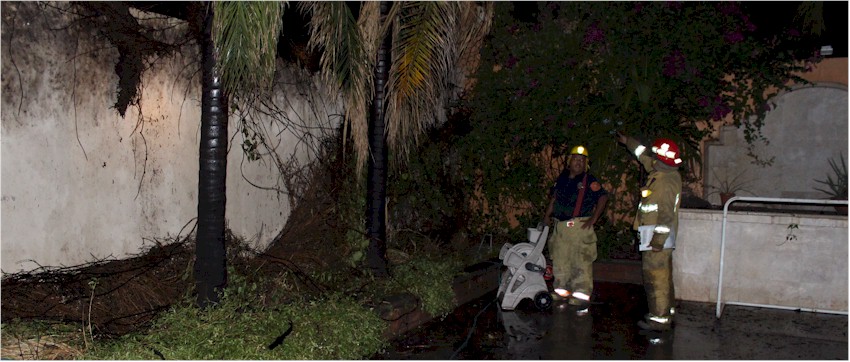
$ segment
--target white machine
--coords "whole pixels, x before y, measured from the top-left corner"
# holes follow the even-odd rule
[[[551,307],[553,301],[543,276],[546,268],[546,262],[543,252],[548,237],[549,227],[541,224],[536,228],[528,228],[528,242],[519,243],[515,245],[506,242],[500,250],[499,258],[507,268],[502,274],[497,296],[500,301],[502,310],[514,310],[521,300],[528,298],[532,299],[536,307],[541,310],[545,310]]]

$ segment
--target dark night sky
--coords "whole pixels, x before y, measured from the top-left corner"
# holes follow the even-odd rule
[[[795,1],[749,1],[741,3],[750,10],[751,18],[758,28],[757,33],[762,34],[782,32],[782,28],[788,28],[793,21],[797,8],[801,2]],[[848,57],[848,1],[824,1],[824,15],[825,33],[815,40],[818,46],[831,45],[834,49],[833,57]]]
[[[765,35],[777,33],[790,26],[793,20],[801,1],[743,1],[743,7],[750,13],[752,21],[758,26],[757,34]],[[848,57],[848,1],[824,1],[824,19],[826,30],[819,38],[814,40],[816,46],[831,45],[834,49],[833,57]],[[134,6],[159,12],[185,19],[185,9],[187,2],[176,1],[172,2],[163,2],[152,1],[148,2],[129,2]],[[287,10],[285,22],[291,38],[296,34],[302,35],[300,40],[297,35],[293,40],[306,42],[306,33],[305,20]],[[517,17],[527,17],[536,5],[535,1],[514,2]]]
[[[743,1],[741,6],[750,14],[750,18],[757,27],[756,36],[765,37],[774,34],[780,34],[791,26],[798,7],[802,3],[799,1]],[[818,38],[813,40],[815,46],[831,45],[834,49],[834,54],[830,57],[848,57],[848,1],[824,1],[824,15],[825,33]],[[535,18],[536,2],[529,2],[519,1],[513,3],[515,7],[514,16],[523,21],[531,21]]]

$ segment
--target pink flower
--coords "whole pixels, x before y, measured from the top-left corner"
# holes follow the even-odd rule
[[[518,58],[517,58],[512,55],[507,59],[507,60],[505,63],[505,67],[509,69],[511,69],[517,64],[518,60]]]
[[[605,35],[603,31],[598,27],[596,23],[594,23],[587,28],[583,42],[585,46],[588,45],[603,41],[605,39]]]
[[[757,30],[757,26],[751,22],[748,21],[746,24],[747,31],[751,32],[755,32]]]
[[[734,44],[740,42],[744,40],[744,38],[743,34],[738,31],[733,31],[735,32],[729,32],[725,34],[724,39],[727,43]]]
[[[637,14],[638,14],[643,10],[644,6],[645,5],[641,2],[636,2],[634,6],[634,10],[633,11]]]
[[[662,73],[668,77],[676,77],[684,73],[686,67],[686,63],[684,55],[678,50],[671,51],[671,53],[664,57],[664,65]]]
[[[721,120],[726,117],[725,116],[731,112],[731,108],[726,105],[721,103],[722,104],[715,105],[715,106],[712,112],[712,119],[717,121]]]
[[[682,8],[682,6],[681,2],[677,1],[669,1],[665,3],[665,7],[670,8],[668,9],[678,10]]]
[[[720,10],[723,15],[730,15],[739,13],[739,9],[737,4],[733,2],[720,2],[719,4]]]

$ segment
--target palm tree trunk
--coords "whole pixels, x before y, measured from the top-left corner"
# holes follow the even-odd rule
[[[215,66],[217,60],[211,34],[213,14],[211,8],[206,15],[201,40],[202,80],[201,118],[198,185],[198,210],[196,256],[194,272],[198,306],[202,308],[219,301],[219,292],[225,287],[227,279],[226,270],[225,227],[226,190],[228,103],[222,87],[221,77],[217,73]]]
[[[388,34],[383,40],[378,50],[375,70],[374,85],[375,90],[369,126],[369,142],[370,156],[368,160],[366,229],[369,240],[369,245],[367,249],[367,262],[374,276],[381,278],[388,276],[388,268],[386,258],[386,216],[387,158],[385,112],[385,95],[391,59],[390,55],[391,43],[391,38]],[[385,22],[390,5],[388,1],[381,1],[381,23]]]

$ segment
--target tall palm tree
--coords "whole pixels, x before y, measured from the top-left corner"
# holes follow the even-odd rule
[[[386,128],[384,104],[386,99],[386,87],[391,59],[390,55],[391,37],[385,36],[378,47],[375,59],[374,76],[374,96],[372,102],[368,132],[368,144],[372,155],[368,158],[366,228],[369,241],[366,256],[368,264],[374,276],[382,278],[388,276],[388,270],[386,258],[386,226],[384,221],[386,216],[386,203],[387,165],[388,150],[386,146]],[[390,6],[388,1],[380,1],[380,22],[385,24]]]
[[[203,307],[219,302],[219,293],[227,284],[225,232],[226,188],[229,95],[238,95],[243,99],[253,99],[253,95],[267,91],[270,87],[274,71],[275,58],[283,4],[276,2],[214,2],[195,8],[197,18],[195,24],[200,27],[199,38],[202,68],[201,137],[199,151],[198,208],[196,259],[194,267],[198,306]]]
[[[358,7],[345,2],[299,2],[300,9],[311,16],[310,27],[311,33],[310,46],[314,49],[321,48],[323,73],[339,86],[346,104],[345,133],[352,138],[356,154],[358,177],[368,160],[370,185],[367,189],[367,229],[370,242],[367,255],[370,267],[376,276],[387,276],[385,229],[385,205],[387,160],[388,148],[405,155],[424,129],[439,120],[432,115],[437,112],[450,88],[450,81],[459,55],[489,30],[493,4],[469,2],[361,2]],[[240,95],[241,100],[252,99],[242,95],[261,94],[267,90],[274,72],[274,51],[281,27],[280,18],[286,2],[214,2],[212,42],[215,46],[213,71],[219,70],[224,94]],[[219,229],[208,232],[202,242],[200,230],[201,204],[199,200],[199,225],[198,256],[214,256],[212,260],[196,263],[222,268],[223,243],[211,240],[223,229],[223,217]],[[222,196],[213,198],[224,213],[223,182],[215,191],[221,191]],[[210,289],[208,284],[227,279],[220,271],[211,281],[197,281]],[[215,145],[226,145],[226,139],[216,139]],[[214,165],[227,165],[221,157]],[[221,252],[199,251],[208,247]],[[208,176],[202,167],[200,178]],[[205,82],[204,92],[212,91]],[[206,147],[202,140],[202,153]],[[227,137],[225,132],[216,135]]]
[[[345,132],[353,141],[356,155],[358,177],[362,172],[363,166],[368,165],[367,188],[367,260],[374,275],[379,277],[387,275],[385,218],[386,180],[389,148],[404,157],[418,141],[417,137],[429,126],[440,121],[434,114],[442,110],[443,102],[449,93],[460,55],[475,45],[489,29],[493,9],[491,3],[465,2],[385,2],[360,2],[357,16],[346,2],[319,2],[300,2],[301,9],[310,15],[310,48],[323,48],[321,63],[324,73],[340,86],[346,105]]]
[[[197,296],[197,303],[201,308],[218,301],[218,293],[225,286],[227,278],[226,274],[225,229],[227,142],[228,105],[227,96],[223,91],[216,67],[216,56],[211,34],[213,13],[209,10],[204,17],[200,44],[202,64],[201,133],[199,152],[198,204],[196,256],[194,268]]]

